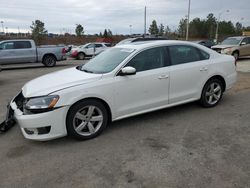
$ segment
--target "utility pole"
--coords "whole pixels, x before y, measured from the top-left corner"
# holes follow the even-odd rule
[[[190,10],[191,0],[189,0],[188,7],[188,12],[187,19],[187,23],[186,36],[186,41],[188,41],[189,35],[189,26],[190,14]]]
[[[146,35],[146,7],[145,5],[144,14],[144,38]]]
[[[1,21],[2,28],[3,34],[4,32],[4,27],[3,23],[5,22]]]
[[[215,41],[217,44],[218,42],[218,36],[219,24],[221,16],[224,12],[223,12],[219,13],[219,14],[216,27]],[[229,10],[226,10],[226,12],[229,12]]]
[[[18,25],[18,38],[20,34],[20,29]]]

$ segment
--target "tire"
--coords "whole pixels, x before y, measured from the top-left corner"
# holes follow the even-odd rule
[[[77,55],[77,59],[80,60],[84,60],[85,58],[85,54],[81,52]]]
[[[215,78],[208,80],[204,87],[203,88],[200,100],[200,103],[202,106],[207,108],[216,106],[220,101],[223,95],[223,85],[221,81],[218,79]]]
[[[54,67],[56,65],[56,61],[57,61],[55,57],[52,55],[46,55],[43,59],[42,63],[47,67]]]
[[[239,58],[239,52],[236,51],[231,54],[234,56],[235,60],[238,60]]]
[[[87,100],[81,101],[72,106],[68,112],[66,120],[66,126],[68,134],[71,137],[78,140],[85,140],[93,138],[99,135],[106,127],[108,123],[108,115],[107,110],[104,105],[100,102],[99,101],[90,99],[91,100]]]

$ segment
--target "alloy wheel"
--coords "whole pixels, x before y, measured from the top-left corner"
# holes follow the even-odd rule
[[[221,84],[219,84],[215,82],[214,82],[212,83],[211,83],[209,87],[207,89],[206,93],[206,97],[205,97],[208,104],[213,105],[217,103],[220,99],[222,95],[222,89],[220,85]]]
[[[78,110],[73,119],[73,126],[75,131],[80,135],[85,136],[89,136],[94,134],[101,128],[103,121],[103,114],[101,110],[98,107],[94,106],[85,106],[85,107]]]

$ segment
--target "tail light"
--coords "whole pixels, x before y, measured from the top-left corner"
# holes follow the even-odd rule
[[[71,56],[76,57],[78,55],[78,51],[76,50],[72,52],[71,55]]]
[[[66,49],[64,48],[62,48],[62,54],[66,54]]]

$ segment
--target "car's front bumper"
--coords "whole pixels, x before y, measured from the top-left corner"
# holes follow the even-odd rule
[[[66,117],[69,106],[65,106],[48,112],[34,114],[26,115],[19,109],[14,101],[12,101],[10,105],[11,107],[14,111],[14,118],[19,126],[20,126],[22,132],[25,138],[33,140],[42,141],[44,141],[53,139],[65,136],[67,135],[66,124]],[[42,133],[37,130],[39,130],[45,128],[45,127],[49,127],[49,131],[45,132],[47,133]]]

